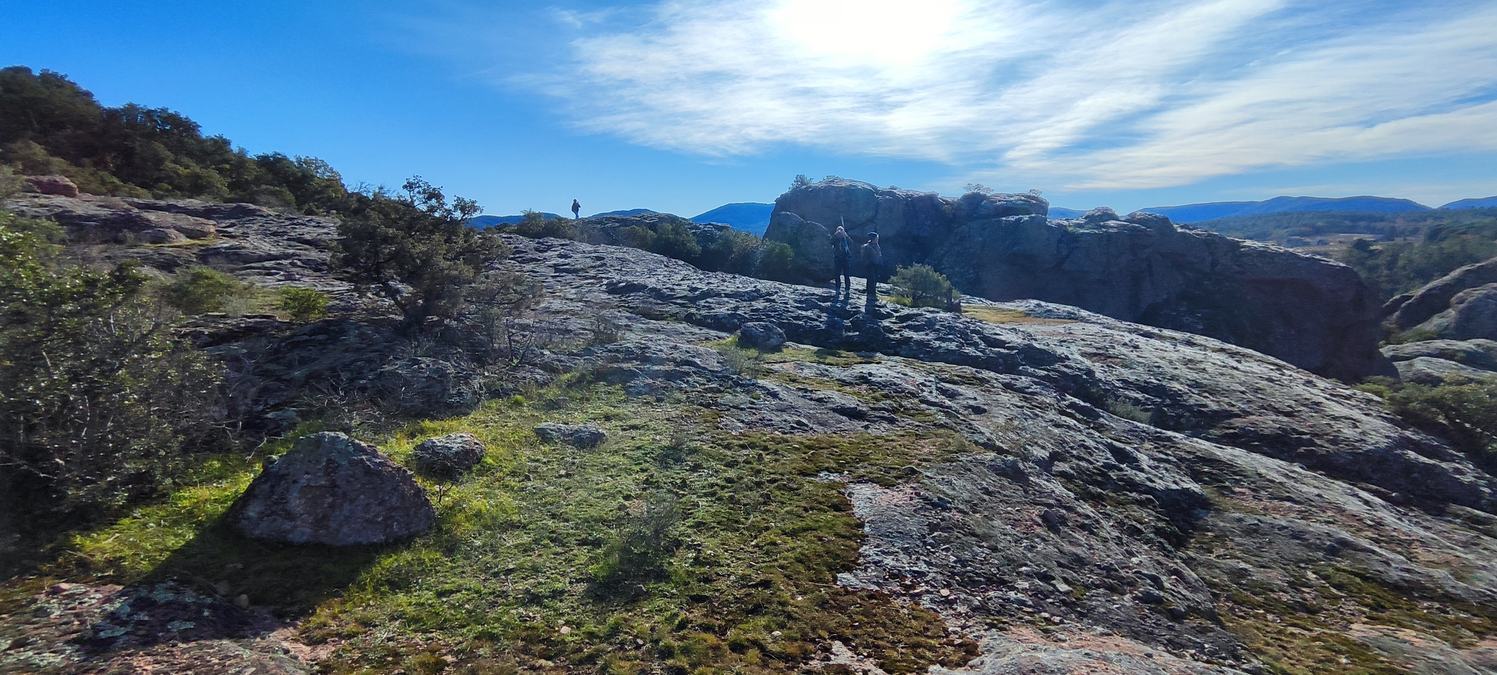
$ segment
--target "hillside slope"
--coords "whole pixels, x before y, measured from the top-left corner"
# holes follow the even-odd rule
[[[754,203],[732,203],[715,208],[691,218],[696,223],[721,223],[761,237],[768,225],[774,204]]]
[[[1040,302],[968,302],[966,316],[883,305],[871,316],[834,301],[829,291],[712,272],[635,249],[504,235],[515,253],[495,267],[539,281],[547,292],[525,324],[545,338],[502,388],[464,399],[440,350],[400,344],[378,320],[347,314],[304,325],[257,316],[205,318],[195,329],[199,342],[238,367],[251,404],[269,421],[305,408],[296,390],[356,393],[407,361],[434,375],[400,396],[449,402],[428,419],[369,436],[402,463],[419,440],[461,430],[488,442],[490,455],[477,472],[451,485],[423,483],[437,498],[438,528],[408,542],[372,550],[302,549],[243,541],[214,523],[259,469],[258,459],[224,458],[173,496],[78,538],[42,578],[13,580],[0,589],[0,635],[17,636],[0,655],[0,670],[220,669],[244,671],[718,670],[991,673],[1491,670],[1497,663],[1497,522],[1493,480],[1439,440],[1402,427],[1370,396],[1227,343]],[[326,274],[334,222],[229,205],[28,197],[66,224],[77,241],[115,241],[100,234],[165,213],[189,212],[216,227],[211,245],[166,247],[119,240],[106,253],[165,271],[202,261],[258,283],[322,285],[343,298],[353,291]],[[612,543],[650,522],[665,523],[659,538],[638,540],[652,564],[623,591],[600,585]],[[609,435],[603,447],[588,451],[543,441],[531,430],[540,422],[593,423]],[[736,348],[729,335],[747,321],[773,322],[792,342],[767,355]]]

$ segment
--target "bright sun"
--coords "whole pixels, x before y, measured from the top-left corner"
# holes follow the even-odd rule
[[[770,22],[777,34],[811,56],[867,65],[896,66],[919,62],[939,51],[958,21],[962,9],[960,0],[780,0],[769,11]]]

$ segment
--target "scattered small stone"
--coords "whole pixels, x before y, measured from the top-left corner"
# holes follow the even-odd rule
[[[234,602],[239,608],[248,608],[250,604],[249,597],[245,594],[240,594],[235,597]]]
[[[601,445],[607,438],[606,432],[594,425],[589,424],[579,425],[574,425],[554,423],[544,423],[534,427],[534,432],[540,440],[550,443],[560,443],[583,449],[590,449]]]

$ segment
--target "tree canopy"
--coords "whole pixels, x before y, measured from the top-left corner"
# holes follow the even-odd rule
[[[266,153],[252,156],[221,135],[204,136],[199,124],[184,115],[165,108],[152,108],[132,103],[117,107],[102,107],[91,93],[61,74],[45,70],[37,74],[23,65],[0,69],[0,164],[16,165],[25,174],[64,174],[86,192],[124,196],[191,197],[292,208],[309,214],[340,210],[348,194],[339,173],[321,159]]]

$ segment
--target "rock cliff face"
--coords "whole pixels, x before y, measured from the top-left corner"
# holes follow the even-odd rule
[[[968,195],[953,201],[932,194],[877,188],[864,183],[834,179],[795,189],[779,197],[766,238],[791,244],[806,278],[819,281],[831,277],[828,233],[841,223],[858,239],[868,231],[879,231],[888,265],[928,263],[947,275],[962,291],[995,300],[1032,299],[1067,304],[1121,319],[1210,336],[1253,349],[1324,375],[1352,380],[1379,371],[1384,365],[1377,351],[1378,332],[1376,299],[1351,268],[1272,246],[1232,239],[1209,232],[1177,229],[1166,218],[1140,212],[1122,218],[1109,209],[1097,209],[1076,220],[1048,221],[1048,204],[1036,195]]]

